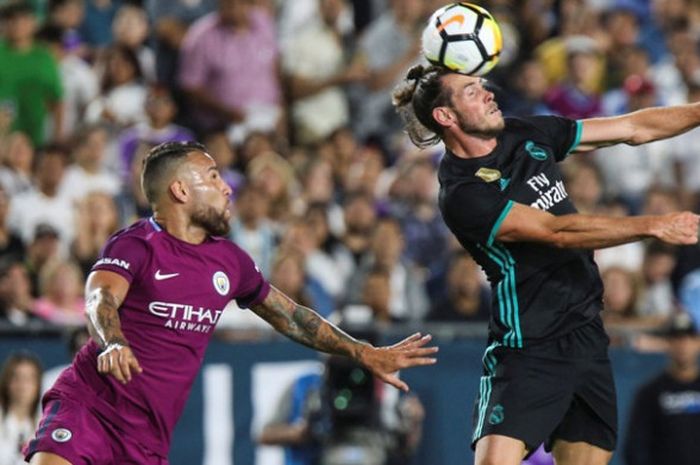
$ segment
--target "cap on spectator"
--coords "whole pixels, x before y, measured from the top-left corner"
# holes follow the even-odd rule
[[[0,19],[10,19],[20,15],[35,14],[34,9],[31,4],[27,1],[21,0],[11,0],[0,6]]]
[[[34,236],[34,240],[50,237],[56,239],[58,239],[60,235],[57,229],[51,225],[47,223],[40,223],[35,227]]]
[[[654,84],[649,80],[642,76],[637,74],[634,74],[629,76],[624,80],[623,87],[626,93],[631,96],[647,95],[654,94],[655,90]]]
[[[683,313],[678,313],[673,316],[668,324],[662,331],[662,335],[669,338],[685,336],[692,336],[697,335],[697,328],[692,318],[688,313],[682,312]]]

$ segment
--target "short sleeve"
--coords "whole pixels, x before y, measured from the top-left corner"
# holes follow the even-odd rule
[[[127,235],[118,235],[111,238],[104,247],[97,261],[93,266],[91,271],[96,271],[101,270],[110,271],[118,274],[125,278],[130,284],[135,278],[139,276],[149,258],[150,254],[146,244],[141,238]]]
[[[563,161],[571,153],[576,149],[580,142],[583,122],[556,116],[536,116],[529,119],[541,133],[542,132],[554,149],[554,155],[557,162]]]
[[[481,184],[459,184],[446,194],[442,203],[443,216],[450,229],[462,242],[466,241],[489,245],[493,243],[503,221],[515,203],[506,197],[495,184],[485,183]]]
[[[249,255],[239,247],[235,246],[235,252],[239,267],[239,271],[241,278],[238,286],[233,296],[240,308],[249,308],[262,302],[268,296],[270,289],[270,285],[264,277]]]

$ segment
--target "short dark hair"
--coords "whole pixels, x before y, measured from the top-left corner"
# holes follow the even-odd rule
[[[447,86],[442,85],[442,77],[454,72],[446,68],[435,66],[416,65],[409,70],[403,83],[396,87],[392,94],[392,103],[404,122],[408,134],[411,140],[416,146],[423,148],[434,145],[440,141],[443,133],[443,129],[432,116],[432,111],[435,107],[450,105],[451,91]]]
[[[195,151],[206,152],[205,146],[197,142],[190,141],[188,142],[168,142],[157,145],[150,150],[143,161],[143,167],[141,177],[141,183],[143,191],[146,197],[151,204],[155,203],[159,197],[162,181],[168,178],[174,168],[190,153]]]
[[[36,15],[33,7],[28,1],[18,0],[10,0],[0,7],[0,19],[6,20],[14,18],[21,15]]]

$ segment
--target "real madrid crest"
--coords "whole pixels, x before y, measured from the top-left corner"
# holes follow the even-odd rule
[[[218,271],[213,274],[212,281],[215,289],[220,295],[224,296],[228,294],[230,289],[230,284],[229,279],[226,274],[222,271]]]
[[[474,175],[480,178],[484,181],[488,183],[496,181],[502,177],[501,172],[496,169],[481,167]]]
[[[56,428],[51,434],[51,438],[55,441],[60,443],[64,443],[68,441],[72,438],[72,432],[65,428]]]

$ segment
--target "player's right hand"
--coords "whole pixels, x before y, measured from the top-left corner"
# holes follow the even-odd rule
[[[700,216],[690,212],[675,212],[658,217],[658,223],[654,235],[659,239],[670,244],[681,245],[686,245],[698,243],[698,224],[700,220]]]
[[[128,383],[132,378],[132,373],[139,374],[143,371],[138,361],[129,346],[117,343],[113,343],[108,345],[99,355],[97,361],[97,368],[99,373],[106,375],[112,375],[122,384]]]

